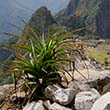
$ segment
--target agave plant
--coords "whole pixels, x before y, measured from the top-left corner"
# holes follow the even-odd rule
[[[61,82],[61,78],[60,74],[63,70],[63,72],[67,72],[68,71],[64,69],[65,64],[67,65],[68,63],[76,61],[70,55],[71,51],[74,51],[79,45],[76,41],[71,39],[67,39],[71,34],[71,32],[66,33],[62,33],[62,31],[60,31],[53,35],[54,36],[50,35],[50,31],[49,31],[47,36],[44,36],[42,33],[42,36],[38,36],[34,29],[28,24],[29,23],[24,22],[28,30],[28,31],[21,29],[20,28],[16,26],[16,28],[22,32],[22,35],[18,35],[7,33],[1,33],[12,37],[15,37],[19,39],[18,42],[12,44],[8,44],[4,46],[10,48],[11,47],[13,53],[15,58],[12,60],[12,64],[10,70],[13,73],[19,72],[20,75],[21,73],[23,80],[24,78],[24,83],[27,88],[31,98],[29,99],[33,100],[36,95],[38,99],[38,97],[42,97],[44,96],[43,93],[45,89],[48,85],[55,84],[55,83],[60,84]]]

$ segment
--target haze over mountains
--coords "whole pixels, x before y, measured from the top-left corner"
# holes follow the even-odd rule
[[[63,8],[65,8],[69,1],[70,0],[1,0],[0,3],[0,32],[7,32],[14,33],[18,33],[18,29],[17,31],[11,24],[18,25],[16,26],[23,27],[23,23],[22,23],[21,19],[26,20],[30,19],[30,18],[32,14],[33,13],[39,8],[44,5],[48,7],[49,11],[50,9],[53,14],[55,14],[56,13]],[[7,58],[10,54],[11,53],[5,50],[1,49],[0,50],[0,61],[2,61]],[[9,42],[10,39],[6,36],[4,35],[0,35],[0,45],[4,44],[5,43]]]
[[[23,26],[22,22],[21,22],[20,18],[24,20],[28,20],[29,18],[36,9],[44,5],[45,5],[53,12],[51,13],[55,13],[57,12],[61,9],[65,7],[66,7],[67,3],[68,5],[69,0],[54,0],[56,1],[52,0],[1,0],[0,3],[0,32],[3,31],[7,32],[11,32],[13,33],[17,31],[10,25],[13,24],[14,24],[18,26]],[[6,37],[5,36],[1,36],[0,34],[0,43],[4,42],[6,39]]]

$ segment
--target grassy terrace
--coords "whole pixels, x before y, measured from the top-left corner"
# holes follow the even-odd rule
[[[104,64],[106,59],[107,59],[108,62],[110,62],[110,45],[104,44],[100,44],[102,45],[99,45],[95,48],[87,48],[86,53],[88,56],[95,59],[102,64]]]

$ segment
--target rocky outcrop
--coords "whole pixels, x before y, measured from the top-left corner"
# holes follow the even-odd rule
[[[2,86],[0,86],[0,103],[5,100],[6,96],[7,94],[8,96],[10,95],[5,93],[8,93],[6,92],[10,93],[14,86],[14,84],[6,84]]]
[[[87,91],[81,92],[76,95],[75,102],[75,106],[76,110],[90,110],[93,104],[100,96],[100,95],[97,90],[93,89],[91,91]]]
[[[102,94],[104,94],[108,92],[110,92],[110,82],[108,83],[104,86],[102,90]]]
[[[110,21],[109,23],[110,15],[110,0],[71,0],[69,4],[65,10],[66,11],[63,11],[62,16],[60,12],[60,17],[56,16],[58,17],[56,18],[62,25],[66,26],[71,29],[73,29],[81,27],[86,27],[86,28],[85,32],[90,34],[94,34],[102,37],[109,37],[110,35]],[[78,22],[77,25],[76,24],[75,26],[73,21]],[[78,19],[75,19],[76,18]],[[72,25],[69,25],[70,24]]]
[[[78,92],[77,89],[72,88],[64,89],[57,86],[48,86],[45,90],[45,95],[48,99],[53,100],[53,101],[58,103],[62,105],[68,105],[73,99],[77,93]]]
[[[50,27],[50,28],[52,32],[52,33],[56,32],[57,28],[59,28],[58,24],[57,23],[53,17],[50,11],[44,6],[43,6],[40,8],[34,13],[33,14],[29,21],[29,23],[37,33],[41,35],[44,31],[46,33],[48,31],[48,27]]]
[[[19,109],[28,110],[109,110],[110,100],[110,92],[106,93],[108,91],[109,91],[110,72],[108,71],[102,71],[102,74],[101,72],[93,74],[93,73],[89,75],[92,76],[88,81],[80,80],[73,80],[68,83],[70,84],[67,84],[67,88],[61,88],[60,86],[56,85],[51,85],[46,88],[44,92],[45,97],[37,100],[32,100],[32,102],[31,102],[24,100],[28,98],[26,97],[30,94],[27,94],[19,89],[18,90],[14,95],[10,90],[14,90],[14,86],[13,84],[0,86],[0,104],[4,104],[5,100],[6,102],[7,100],[10,107],[6,107],[5,104],[1,109],[5,110],[19,108]],[[101,97],[99,92],[103,90],[104,88],[103,97],[102,95]],[[95,74],[97,75],[93,77],[92,74],[95,75]],[[100,106],[100,104],[102,105],[104,106]],[[27,101],[25,103],[24,102],[24,101]],[[46,98],[45,99],[45,100],[42,99]],[[17,87],[19,87],[18,85]],[[81,77],[80,78],[81,80]],[[96,109],[97,108],[99,109]]]
[[[45,110],[44,106],[43,105],[43,101],[39,100],[38,102],[33,102],[29,103],[25,106],[23,110]]]
[[[89,85],[82,82],[75,81],[71,81],[68,85],[68,88],[72,88],[76,90],[78,92],[87,91],[91,90],[90,86]]]
[[[5,84],[7,85],[0,86],[0,92],[4,93],[3,94],[7,91],[14,87],[14,84]]]
[[[108,86],[108,85],[110,82],[110,72],[108,71],[102,71],[98,73],[100,74],[90,78],[86,83],[90,85],[91,88],[96,88],[101,94],[105,93],[109,91]]]
[[[0,104],[5,100],[5,96],[1,91],[0,94]]]
[[[63,107],[65,106],[60,105],[57,103],[55,103],[51,104],[49,100],[48,100],[44,102],[41,100],[37,101],[39,102],[34,102],[34,101],[30,103],[29,103],[25,106],[23,110],[73,110],[67,107]]]
[[[73,110],[69,108],[68,108],[58,104],[59,103],[55,103],[51,104],[49,100],[44,102],[44,106],[49,110]]]
[[[110,92],[107,93],[102,96],[95,102],[90,110],[110,110]]]
[[[109,14],[110,10],[110,0],[102,0],[102,3],[99,4],[99,9],[97,13],[96,20],[96,28],[97,26],[96,31],[97,35],[101,36],[102,35],[105,37],[110,37],[110,21],[109,23],[110,17],[110,12]]]
[[[79,2],[79,0],[70,0],[70,1],[66,9],[65,10],[64,16],[65,15],[66,16],[70,15],[75,12],[76,9]]]
[[[10,102],[14,104],[17,104],[18,102],[23,103],[23,101],[26,95],[25,92],[18,92],[16,93],[11,95],[10,98]]]

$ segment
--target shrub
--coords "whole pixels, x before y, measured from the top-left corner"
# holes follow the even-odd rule
[[[60,74],[63,70],[63,72],[68,72],[64,68],[65,65],[75,61],[70,55],[71,53],[71,51],[77,51],[77,49],[81,44],[79,43],[78,45],[77,41],[70,39],[65,39],[72,34],[71,32],[65,33],[61,31],[58,32],[52,36],[50,35],[50,31],[48,31],[48,36],[43,36],[45,35],[39,36],[38,36],[36,32],[31,27],[28,23],[24,22],[26,26],[28,29],[28,31],[21,29],[20,28],[16,26],[16,28],[20,30],[23,34],[22,35],[18,35],[7,33],[1,33],[12,37],[15,37],[19,39],[18,42],[12,44],[8,44],[4,46],[8,48],[10,47],[15,57],[16,58],[12,59],[12,63],[10,68],[10,72],[15,73],[19,73],[22,77],[24,81],[24,82],[22,85],[26,87],[29,95],[28,98],[30,100],[35,100],[35,97],[38,98],[44,97],[43,93],[46,87],[49,85],[57,83],[57,84],[61,84],[61,78]]]

